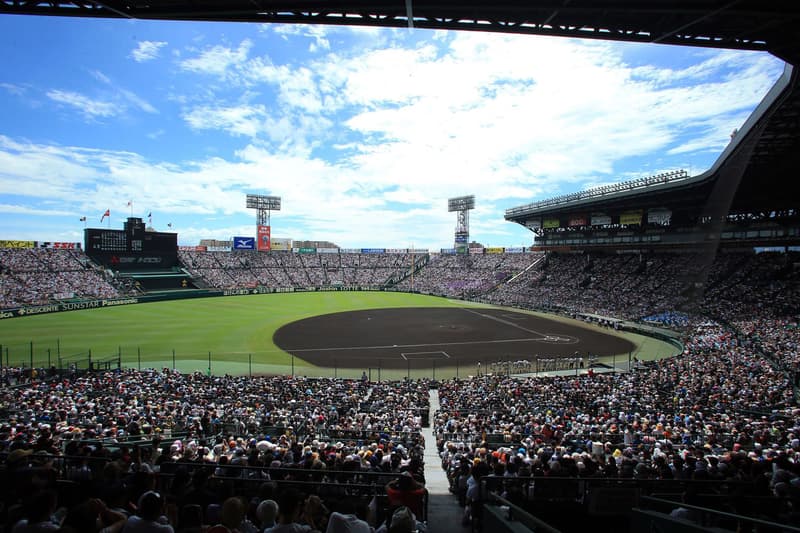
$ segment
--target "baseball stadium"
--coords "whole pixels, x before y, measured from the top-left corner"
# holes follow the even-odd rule
[[[85,227],[82,242],[33,241],[0,234],[0,476],[2,531],[277,531],[567,532],[589,527],[602,531],[800,531],[800,196],[791,182],[800,162],[799,7],[787,2],[580,2],[476,3],[381,2],[368,4],[180,1],[142,3],[117,0],[102,2],[0,2],[0,15],[339,25],[494,32],[766,52],[785,62],[784,71],[708,169],[698,173],[676,169],[515,206],[496,216],[531,233],[528,247],[490,247],[470,243],[470,214],[480,197],[450,197],[446,208],[457,219],[453,241],[442,248],[342,248],[331,242],[299,243],[271,236],[270,214],[281,209],[281,197],[253,195],[241,199],[256,214],[255,236],[179,246],[179,232],[154,230],[141,218],[129,216],[120,227]]]

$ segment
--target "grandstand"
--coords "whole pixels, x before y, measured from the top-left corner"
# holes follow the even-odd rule
[[[422,380],[320,379],[285,376],[238,377],[130,369],[48,376],[47,369],[2,368],[0,439],[4,448],[2,521],[7,527],[20,517],[36,518],[34,488],[48,487],[68,509],[66,525],[75,524],[90,495],[105,526],[127,520],[135,501],[150,488],[170,496],[163,510],[175,527],[186,530],[194,511],[199,524],[213,525],[242,498],[238,523],[266,524],[254,508],[268,499],[287,507],[294,488],[312,496],[298,521],[322,531],[332,515],[314,514],[323,500],[330,510],[383,522],[393,511],[389,481],[407,474],[428,488],[411,504],[429,531],[575,531],[583,529],[646,531],[798,531],[800,496],[800,436],[798,327],[800,276],[798,200],[786,178],[798,168],[797,7],[784,2],[776,13],[754,2],[676,4],[659,2],[566,2],[558,8],[535,1],[528,10],[501,2],[490,6],[413,3],[413,12],[386,5],[267,10],[249,3],[171,3],[169,13],[158,5],[121,2],[86,3],[67,2],[0,3],[0,12],[102,16],[128,16],[454,27],[769,50],[790,62],[779,81],[710,169],[696,177],[676,171],[509,209],[505,219],[529,227],[537,237],[532,249],[466,254],[339,250],[335,253],[174,250],[192,285],[211,293],[349,288],[410,291],[566,315],[613,328],[624,322],[668,327],[680,335],[683,349],[679,356],[604,373],[575,365],[562,373],[514,376],[496,370],[465,379]],[[66,311],[96,299],[119,299],[160,288],[127,284],[80,250],[34,244],[0,250],[3,320],[38,305]]]

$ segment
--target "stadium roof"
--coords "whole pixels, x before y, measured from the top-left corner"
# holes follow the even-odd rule
[[[455,1],[451,0],[351,0],[347,2],[295,0],[291,2],[256,0],[65,0],[0,0],[0,13],[122,18],[335,24],[503,32],[710,47],[768,51],[795,65],[800,55],[799,23],[800,5],[796,0],[775,0],[767,2],[754,0],[530,0]]]

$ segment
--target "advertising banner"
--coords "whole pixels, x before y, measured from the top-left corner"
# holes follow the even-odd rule
[[[181,251],[207,252],[207,246],[180,246],[177,248]]]
[[[446,248],[448,249],[442,248],[440,251],[441,254],[453,255],[456,253],[456,249],[454,248]]]
[[[545,229],[551,229],[560,227],[560,223],[559,219],[555,218],[544,218],[542,227]]]
[[[473,247],[469,248],[469,253],[472,254],[483,254],[484,252],[484,248],[480,247]]]
[[[595,226],[596,225],[611,225],[612,221],[610,216],[600,213],[593,213],[591,216],[591,225]]]
[[[407,249],[403,249],[387,248],[389,249],[385,249],[385,252],[389,254],[402,254],[407,253]]]
[[[255,250],[256,246],[255,239],[254,237],[250,237],[235,236],[233,239],[233,250]]]
[[[488,254],[501,254],[506,250],[502,247],[488,247],[486,248],[485,249],[485,253]]]
[[[385,252],[385,249],[381,248],[362,248],[360,253],[367,254],[381,254]]]
[[[263,225],[259,225],[257,228],[257,251],[269,251],[271,248],[271,235],[270,226]]]
[[[587,219],[586,215],[571,215],[568,221],[568,227],[578,227],[587,225]]]
[[[409,249],[408,252],[413,254],[420,255],[425,255],[429,253],[429,249]]]
[[[292,249],[292,239],[284,238],[271,238],[271,250],[275,251],[276,250],[280,250],[287,251]]]
[[[230,252],[231,250],[230,246],[207,246],[205,251],[212,252]]]
[[[338,253],[340,249],[336,248],[317,248],[316,251],[318,253]]]
[[[460,244],[466,244],[468,240],[468,235],[464,234],[456,234],[455,237],[455,243]]]
[[[505,253],[524,253],[525,249],[524,247],[509,247],[505,248]]]
[[[311,254],[316,253],[317,249],[316,248],[304,247],[305,248],[300,248],[296,249],[297,253],[304,254]]]
[[[33,241],[8,240],[0,240],[0,248],[34,248],[36,243]]]
[[[68,242],[39,242],[37,246],[41,248],[58,249],[80,249],[81,247],[80,243]]]
[[[541,228],[542,226],[542,222],[540,218],[535,218],[537,219],[532,219],[528,220],[525,222],[525,226],[533,230],[536,230]]]
[[[631,211],[627,211],[620,214],[620,224],[627,225],[641,225],[642,217],[642,210],[633,210]]]
[[[361,250],[359,249],[350,249],[346,248],[344,249],[340,249],[340,253],[357,254],[361,253]]]
[[[672,214],[671,210],[664,208],[658,208],[656,209],[651,209],[648,211],[647,220],[648,223],[653,224],[666,225],[670,223]]]

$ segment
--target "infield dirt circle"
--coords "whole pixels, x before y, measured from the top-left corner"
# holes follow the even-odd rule
[[[276,331],[272,340],[279,348],[312,364],[322,367],[344,367],[421,368],[463,365],[480,362],[530,360],[537,358],[580,357],[627,354],[636,348],[632,342],[614,335],[590,328],[503,309],[466,307],[462,308],[406,308],[376,309],[320,315],[287,324]]]

